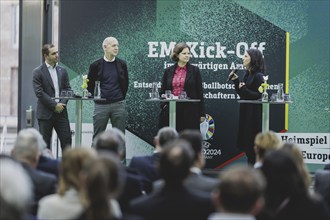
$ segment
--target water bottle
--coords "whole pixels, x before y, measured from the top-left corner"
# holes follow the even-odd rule
[[[278,83],[277,97],[277,101],[279,102],[283,102],[284,100],[284,96],[283,83]]]
[[[100,81],[95,81],[94,96],[95,99],[100,99],[101,97],[101,96]]]

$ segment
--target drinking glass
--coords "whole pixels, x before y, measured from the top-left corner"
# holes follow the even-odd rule
[[[179,99],[187,99],[187,95],[185,91],[181,91],[180,96],[179,94]]]
[[[270,101],[275,102],[277,99],[277,94],[275,93],[274,92],[271,96]]]
[[[67,97],[70,97],[68,98],[73,97],[73,91],[72,90],[68,90],[67,93]]]
[[[66,90],[62,90],[60,96],[61,97],[67,97],[67,91]]]
[[[100,85],[100,81],[95,81],[94,94],[94,98],[98,99],[101,98],[101,92]]]
[[[152,90],[150,98],[154,99],[158,99],[159,98],[159,94],[157,84],[156,82],[153,82],[152,86]]]
[[[291,97],[290,94],[284,94],[284,101],[286,102],[290,102],[291,101]]]
[[[171,99],[172,98],[172,94],[171,90],[167,90],[166,89],[165,94],[166,99]]]
[[[278,83],[277,99],[278,102],[283,102],[284,100],[284,94],[283,83]]]

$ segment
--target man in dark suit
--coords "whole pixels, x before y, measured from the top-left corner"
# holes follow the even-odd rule
[[[204,168],[205,164],[205,160],[203,152],[203,143],[201,134],[199,130],[189,130],[189,129],[181,132],[179,136],[180,138],[185,140],[189,142],[194,152],[194,161],[190,169],[190,174],[186,180],[185,181],[185,186],[190,187],[188,188],[199,190],[210,193],[214,190],[219,183],[219,179],[210,177],[203,175],[202,170]]]
[[[165,182],[165,186],[158,191],[132,201],[131,206],[131,213],[139,215],[147,219],[206,219],[209,214],[214,211],[210,195],[205,193],[191,190],[184,186],[183,181],[189,174],[189,170],[193,160],[193,153],[189,143],[183,140],[178,140],[170,143],[162,150],[159,161],[159,168],[161,176]]]
[[[142,176],[146,193],[148,193],[152,191],[152,186],[153,182],[159,179],[160,179],[159,171],[157,167],[160,153],[161,152],[163,147],[169,142],[174,140],[178,138],[178,134],[176,130],[176,129],[169,127],[163,127],[158,131],[157,135],[154,139],[155,149],[154,153],[152,155],[140,156],[133,157],[129,166],[130,167],[137,170],[141,176]]]
[[[52,97],[59,97],[60,91],[71,90],[69,79],[67,72],[64,68],[57,65],[58,61],[58,49],[52,44],[45,44],[42,48],[42,52],[45,62],[41,65],[33,70],[33,86],[37,99],[38,97],[37,110],[37,117],[40,131],[49,149],[50,149],[52,132],[54,128],[60,140],[62,151],[68,146],[72,144],[71,133],[66,105],[68,100],[53,99]]]
[[[216,178],[208,177],[201,172],[204,167],[205,163],[204,155],[202,149],[202,137],[200,131],[196,130],[187,129],[179,133],[179,138],[187,141],[190,145],[194,153],[193,162],[192,166],[190,168],[190,172],[189,176],[185,179],[184,184],[187,187],[193,190],[197,190],[211,194],[211,193],[216,187],[219,183],[219,180]],[[153,184],[154,190],[159,190],[164,184],[164,180],[158,180]]]
[[[128,69],[125,61],[118,58],[117,57],[119,49],[119,45],[117,39],[113,37],[107,37],[102,44],[102,48],[104,51],[104,56],[91,64],[89,68],[88,77],[89,81],[87,90],[94,95],[95,84],[96,80],[100,83],[101,97],[107,100],[99,100],[95,101],[94,109],[93,122],[94,132],[93,139],[100,133],[106,129],[110,117],[112,126],[117,128],[125,133],[126,122],[127,118],[127,112],[125,106],[125,99],[128,88]]]
[[[21,163],[25,171],[26,171],[32,182],[34,191],[34,198],[31,202],[31,208],[30,213],[35,216],[37,212],[38,206],[38,201],[43,197],[47,195],[55,193],[57,189],[57,180],[56,176],[36,169],[39,160],[40,152],[38,141],[34,134],[26,129],[21,131],[18,135],[11,153],[12,157]]]

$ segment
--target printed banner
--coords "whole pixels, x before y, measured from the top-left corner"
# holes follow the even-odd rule
[[[318,164],[325,164],[330,163],[330,151],[329,147],[330,133],[277,133],[277,135],[281,138],[283,142],[293,143],[297,144],[300,149],[301,149],[304,160],[305,163]]]
[[[138,1],[61,1],[60,26],[60,61],[69,71],[72,86],[75,91],[81,91],[81,74],[87,74],[90,63],[103,56],[102,43],[105,37],[114,36],[119,40],[119,57],[127,61],[130,82],[126,100],[129,116],[127,130],[150,145],[153,145],[153,139],[158,130],[158,116],[160,109],[157,103],[146,102],[151,91],[153,82],[158,82],[158,88],[165,68],[173,64],[169,56],[172,49],[177,42],[187,42],[191,47],[192,58],[190,63],[200,67],[203,83],[207,121],[200,126],[204,139],[204,151],[207,168],[216,168],[241,154],[236,145],[238,125],[239,98],[236,94],[232,83],[226,81],[231,70],[237,68],[239,77],[243,77],[242,59],[245,50],[249,48],[256,48],[263,52],[266,64],[265,75],[269,75],[269,81],[270,85],[269,94],[276,93],[278,83],[286,83],[286,32],[273,24],[232,1],[220,1],[202,2],[197,0],[187,1],[149,1],[140,0]],[[270,109],[270,129],[279,132],[285,128],[285,107],[281,105],[272,105]],[[83,112],[83,123],[92,123],[93,107],[93,102],[85,102]],[[74,119],[74,105],[68,104],[70,118]],[[127,148],[135,148],[134,145]]]

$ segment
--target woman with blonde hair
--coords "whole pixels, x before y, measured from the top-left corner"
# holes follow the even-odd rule
[[[59,175],[59,179],[58,192],[59,193],[47,196],[40,200],[39,207],[37,215],[39,219],[71,219],[76,218],[82,214],[83,210],[83,201],[80,195],[81,187],[81,183],[79,177],[81,171],[85,163],[90,160],[97,157],[96,151],[91,148],[78,147],[76,148],[66,149],[63,154],[62,161],[60,166]]]
[[[272,131],[268,131],[264,132],[261,132],[256,135],[254,143],[254,149],[256,156],[256,163],[254,164],[254,168],[260,168],[262,165],[263,159],[266,152],[270,150],[275,150],[279,148],[282,142],[281,141],[276,134]]]

